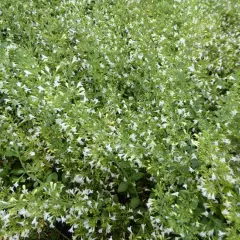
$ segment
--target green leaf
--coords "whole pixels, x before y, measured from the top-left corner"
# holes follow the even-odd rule
[[[52,170],[48,170],[46,173],[44,178],[46,182],[47,177],[52,173]]]
[[[120,166],[120,167],[125,169],[130,168],[130,164],[126,162],[121,162],[117,164]]]
[[[10,172],[10,173],[14,175],[20,175],[26,172],[22,169],[15,169]]]
[[[196,199],[191,202],[191,207],[194,209],[196,209],[198,205],[198,199],[197,201]]]
[[[115,203],[119,203],[119,200],[117,195],[116,194],[113,196],[113,200]]]
[[[0,172],[0,177],[5,177],[9,174],[8,173],[7,169],[4,169],[4,170]]]
[[[62,182],[65,183],[69,180],[66,178],[66,174],[65,171],[62,175]]]
[[[125,192],[127,191],[128,187],[128,182],[121,182],[119,186],[118,187],[118,193]]]
[[[178,183],[181,184],[183,184],[185,181],[185,179],[182,175],[179,179]]]
[[[58,175],[55,171],[54,173],[52,173],[49,175],[48,176],[46,180],[46,182],[58,181]]]
[[[17,157],[18,155],[16,151],[10,150],[6,152],[5,155],[7,157]]]
[[[128,188],[128,192],[131,194],[135,194],[136,191],[134,186],[131,184]]]
[[[136,172],[138,173],[134,173],[131,177],[131,178],[133,181],[137,181],[141,179],[143,177],[144,177],[145,174],[141,172]]]
[[[180,192],[179,192],[182,197],[186,199],[189,195],[189,192],[186,190],[180,190]]]
[[[194,169],[199,167],[199,161],[196,159],[192,159],[191,162],[192,168]]]
[[[40,184],[37,182],[38,181],[34,182],[33,187],[35,188]]]
[[[131,208],[135,208],[139,206],[140,202],[140,199],[137,197],[135,197],[131,199],[130,206]]]

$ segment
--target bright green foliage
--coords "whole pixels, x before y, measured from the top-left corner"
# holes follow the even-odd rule
[[[240,38],[240,2],[236,0],[64,0],[24,0],[20,1],[0,0],[0,208],[0,239],[81,239],[85,240],[156,239],[219,239],[240,240]]]

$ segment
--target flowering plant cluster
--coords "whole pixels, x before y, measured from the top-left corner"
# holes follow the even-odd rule
[[[240,51],[240,2],[236,0],[66,0],[59,1],[35,0],[24,1],[0,0],[0,7],[0,238],[13,240],[24,239],[80,239],[84,240],[167,239],[219,239],[240,240]]]

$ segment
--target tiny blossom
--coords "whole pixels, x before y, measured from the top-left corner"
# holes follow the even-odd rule
[[[136,135],[135,134],[131,134],[130,137],[130,138],[132,141],[136,141]]]
[[[207,232],[208,236],[213,236],[214,232],[214,229],[211,230]]]
[[[206,234],[208,233],[204,232],[200,232],[199,236],[200,235],[202,237],[206,237]]]
[[[232,116],[234,116],[239,112],[236,110],[232,110],[234,111],[231,111]]]
[[[221,231],[222,230],[218,230],[218,234],[221,238],[222,237],[226,235],[226,233]]]
[[[222,204],[227,208],[229,208],[231,206],[231,202],[227,201],[224,203]]]
[[[132,233],[132,226],[131,226],[127,228],[130,233]]]
[[[82,176],[78,175],[76,175],[73,180],[73,182],[82,183],[84,183],[84,178]]]
[[[34,236],[40,239],[46,236],[55,236],[57,225],[69,226],[66,231],[72,239],[164,239],[229,238],[239,235],[240,198],[239,183],[240,162],[239,145],[239,66],[239,1],[232,0],[218,1],[193,1],[173,0],[173,4],[163,1],[142,1],[138,0],[112,1],[105,0],[99,1],[88,0],[50,1],[45,5],[39,1],[22,1],[20,8],[8,0],[0,1],[1,34],[0,93],[0,150],[2,158],[0,162],[0,209],[0,239],[28,239]]]
[[[72,226],[68,231],[68,232],[73,233],[74,231],[74,227]]]
[[[226,209],[225,208],[222,212],[223,215],[228,215],[229,213],[230,212]]]
[[[110,152],[112,152],[112,149],[109,143],[107,146],[106,144],[106,149]]]
[[[35,152],[31,151],[33,152],[30,152],[30,156],[35,156]]]
[[[35,225],[35,228],[38,224],[38,223],[36,219],[36,218],[35,216],[32,222],[32,225]]]
[[[171,195],[179,197],[177,196],[179,196],[179,192],[174,192],[176,193],[172,193]]]
[[[230,144],[230,140],[228,139],[223,139],[223,142],[227,144]]]
[[[183,45],[185,46],[186,44],[185,43],[185,39],[184,38],[180,38],[179,42]]]
[[[24,70],[25,76],[27,77],[32,74],[30,71],[26,70]]]
[[[194,65],[192,65],[189,67],[188,68],[191,72],[195,71],[195,69]]]
[[[207,218],[209,214],[206,210],[205,212],[202,213],[202,215],[206,216]]]

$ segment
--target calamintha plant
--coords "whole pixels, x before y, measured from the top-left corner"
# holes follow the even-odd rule
[[[240,231],[240,124],[240,2],[236,0],[66,0],[59,1],[52,0],[0,0],[0,7],[0,239],[73,239],[77,240],[176,239],[192,240],[203,239],[219,239],[240,240]]]

